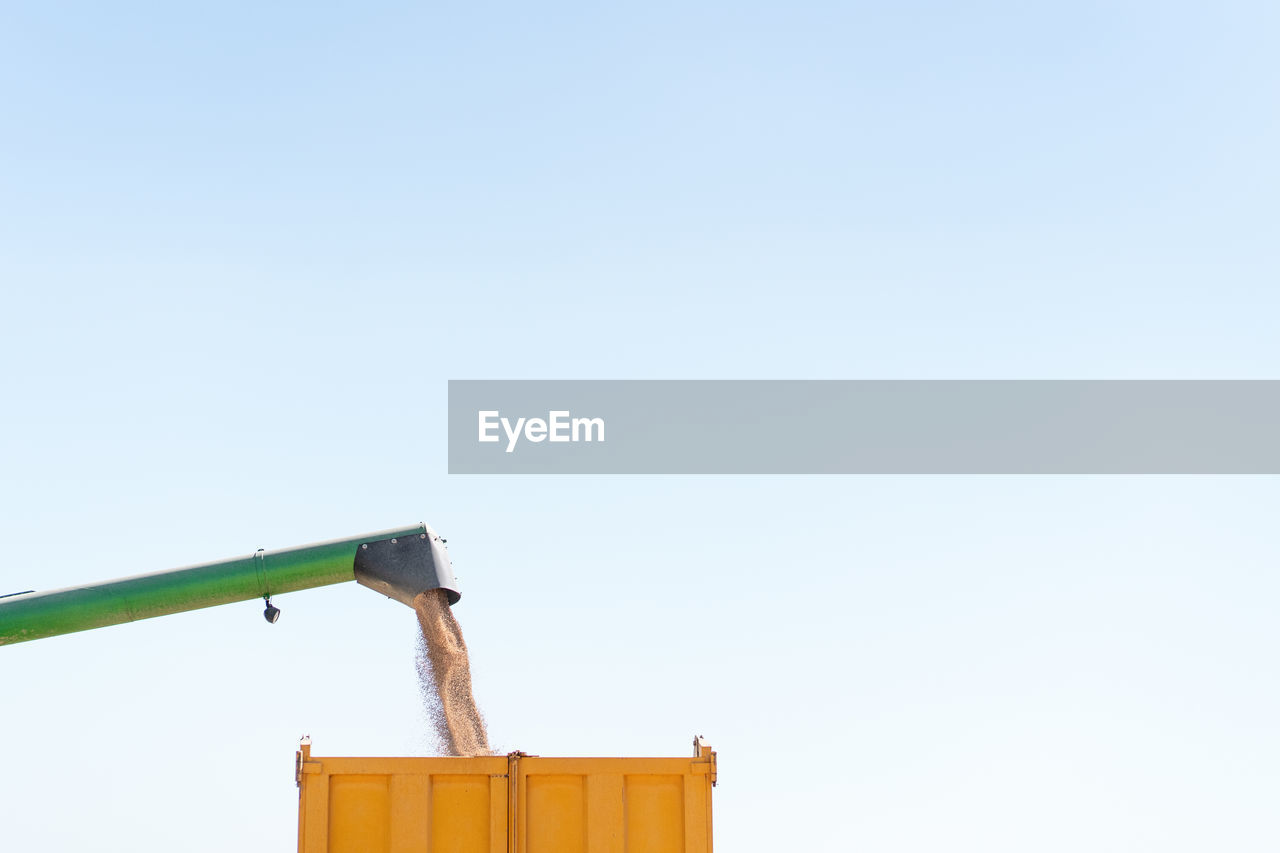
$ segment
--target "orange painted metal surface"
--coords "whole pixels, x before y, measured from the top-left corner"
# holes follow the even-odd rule
[[[300,791],[299,853],[639,853],[712,853],[711,789],[716,780],[716,753],[700,738],[696,738],[693,758],[556,758],[514,754],[473,758],[391,758],[313,757],[305,739],[297,756],[296,775]]]

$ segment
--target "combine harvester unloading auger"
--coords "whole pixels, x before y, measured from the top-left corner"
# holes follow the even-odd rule
[[[624,849],[652,853],[712,853],[711,790],[717,781],[716,754],[701,737],[694,739],[694,758],[554,758],[514,751],[504,755],[490,754],[477,711],[479,748],[458,748],[456,717],[447,717],[451,754],[445,757],[370,758],[312,756],[309,736],[295,756],[295,778],[299,788],[298,853],[370,853],[393,850],[472,853],[521,849],[529,853],[600,852]],[[427,643],[428,623],[452,621],[451,606],[460,599],[444,540],[423,523],[417,525],[169,570],[43,592],[29,591],[0,596],[0,646],[242,601],[264,600],[267,622],[280,617],[271,596],[353,580],[415,609]],[[447,682],[440,699],[474,711],[468,670],[460,692],[454,660],[441,677],[432,658],[432,676]],[[460,631],[447,653],[462,652],[461,667],[467,669]]]
[[[412,607],[417,594],[434,589],[445,589],[451,606],[460,599],[444,540],[425,524],[411,526],[285,549],[261,550],[247,556],[44,592],[29,591],[0,596],[0,646],[236,602],[261,599],[265,602],[264,618],[274,623],[281,613],[271,602],[272,596],[352,580]]]

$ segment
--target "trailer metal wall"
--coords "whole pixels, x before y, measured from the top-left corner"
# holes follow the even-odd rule
[[[297,778],[300,790],[299,853],[589,853],[710,853],[712,849],[711,789],[716,779],[715,753],[699,738],[694,758],[564,758],[531,756],[521,753],[479,758],[399,758],[313,757],[306,742],[297,755]]]

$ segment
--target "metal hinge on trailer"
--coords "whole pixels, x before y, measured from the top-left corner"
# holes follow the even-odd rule
[[[717,784],[717,773],[716,754],[708,742],[700,735],[696,735],[693,741],[695,762],[694,763],[694,773],[709,775],[712,786]]]
[[[309,736],[305,736],[301,739],[299,749],[296,754],[295,769],[295,780],[299,789],[302,783],[302,775],[307,774],[319,774],[323,772],[323,764],[318,761],[312,761],[310,757],[311,745],[311,740]]]

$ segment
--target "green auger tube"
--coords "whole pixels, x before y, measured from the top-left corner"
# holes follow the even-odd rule
[[[44,592],[29,591],[0,596],[0,646],[257,598],[269,601],[273,595],[354,580],[408,605],[423,590],[445,588],[452,605],[460,599],[444,541],[424,523],[291,548],[258,551],[246,556]]]

